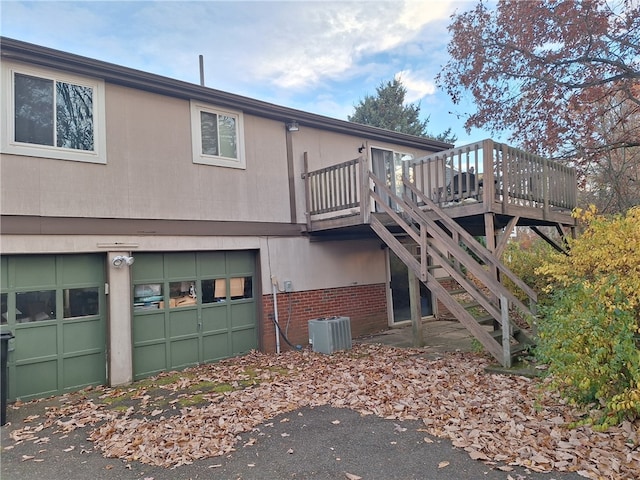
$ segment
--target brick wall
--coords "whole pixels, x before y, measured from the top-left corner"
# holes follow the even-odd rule
[[[443,303],[442,303],[440,299],[436,299],[437,304],[435,313],[438,319],[455,319],[455,317]],[[442,278],[439,282],[446,290],[451,291],[459,289],[460,285],[453,279],[448,279],[444,280]]]
[[[382,330],[387,327],[387,311],[386,288],[385,284],[362,285],[327,289],[277,294],[278,320],[283,332],[286,328],[289,317],[287,337],[293,345],[308,346],[308,320],[322,317],[335,316],[350,316],[352,336],[356,337],[364,334]],[[274,317],[274,307],[273,296],[269,294],[262,297],[263,312],[262,349],[267,352],[274,352],[276,349]],[[281,351],[291,349],[281,337],[280,341]]]

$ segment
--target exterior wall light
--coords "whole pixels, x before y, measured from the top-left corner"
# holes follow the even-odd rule
[[[112,265],[117,268],[120,268],[126,265],[127,266],[131,266],[134,262],[135,261],[134,257],[130,256],[126,256],[118,255],[119,256],[115,256],[112,260]]]
[[[299,126],[297,122],[298,121],[293,120],[286,123],[286,125],[287,131],[292,132],[300,131],[299,130]]]

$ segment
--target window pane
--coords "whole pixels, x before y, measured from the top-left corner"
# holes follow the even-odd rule
[[[218,127],[217,116],[218,115],[206,112],[200,112],[201,118],[202,154],[219,156],[218,143]]]
[[[197,299],[195,284],[195,281],[182,281],[178,282],[170,282],[170,308],[189,306],[196,305]]]
[[[15,141],[33,144],[53,146],[54,111],[53,90],[53,81],[21,74],[15,74]]]
[[[89,151],[94,151],[93,103],[93,88],[85,87],[62,82],[56,82],[56,120],[57,146],[67,148]]]
[[[56,302],[55,289],[46,291],[24,292],[16,293],[16,322],[28,322],[48,320],[56,318]]]
[[[95,315],[99,314],[99,298],[98,287],[87,288],[65,289],[63,292],[63,302],[64,318],[77,317]]]
[[[237,277],[235,278],[230,278],[230,295],[232,300],[244,299],[253,297],[252,290],[252,277]]]
[[[4,294],[0,294],[1,314],[0,323],[5,325],[8,321],[8,297],[7,293],[2,293]]]
[[[154,284],[143,284],[134,286],[134,310],[138,311],[143,310],[155,309],[162,308],[164,303],[163,290],[163,285],[159,283]]]
[[[202,280],[201,284],[202,286],[202,303],[205,304],[205,303],[222,302],[226,301],[227,281],[225,278],[214,279]]]
[[[237,158],[237,148],[236,119],[233,117],[221,115],[219,118],[220,144],[220,156],[231,158]]]

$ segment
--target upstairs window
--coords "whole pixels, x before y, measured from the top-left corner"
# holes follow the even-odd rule
[[[244,155],[243,121],[242,112],[222,110],[196,102],[191,102],[192,141],[193,157],[193,163],[245,169],[246,165]]]
[[[4,114],[2,151],[15,154],[99,163],[106,163],[104,143],[104,90],[102,82],[38,69],[7,66],[4,74],[9,86],[3,107]]]

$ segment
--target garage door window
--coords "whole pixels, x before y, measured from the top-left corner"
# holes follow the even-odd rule
[[[234,278],[230,278],[230,295],[232,300],[248,299],[253,298],[252,287],[252,277],[236,277]]]
[[[68,318],[98,315],[99,311],[99,291],[97,287],[93,287],[89,288],[85,288],[63,289],[64,318]]]
[[[47,291],[16,292],[16,322],[20,323],[40,321],[48,320],[56,318],[56,299],[55,290],[45,290]]]
[[[226,278],[212,279],[202,280],[202,304],[206,304],[218,302],[223,302],[227,300],[227,289],[229,292],[229,296],[231,300],[253,299],[252,279],[251,275],[244,277],[233,277],[228,279],[228,287]]]
[[[134,288],[134,310],[151,310],[161,308],[164,306],[163,298],[163,285],[160,283],[155,283],[153,284],[146,284],[136,285]]]
[[[195,281],[188,281],[170,282],[170,308],[176,308],[196,305],[197,299],[195,284]]]

